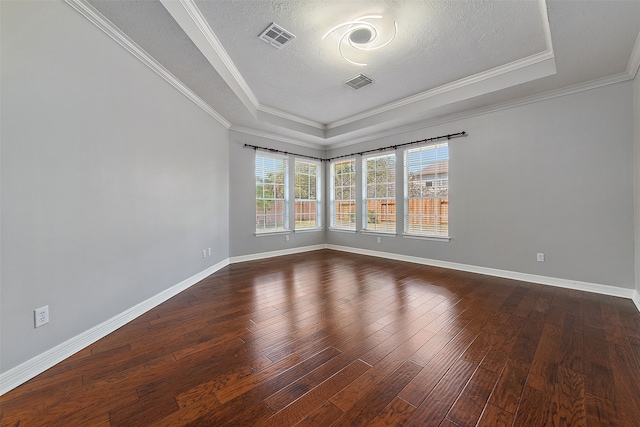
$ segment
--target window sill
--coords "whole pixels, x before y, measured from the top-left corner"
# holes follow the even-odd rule
[[[272,231],[260,232],[256,232],[254,233],[255,237],[261,237],[279,235],[285,235],[290,234],[291,230],[285,230],[283,231]]]
[[[294,233],[307,233],[316,232],[320,232],[324,230],[323,228],[310,228],[306,229],[294,229]]]
[[[348,233],[356,233],[356,230],[354,229],[335,228],[329,228],[329,231],[339,232]]]
[[[381,236],[392,237],[396,237],[398,233],[390,231],[389,232],[377,230],[361,230],[361,234],[366,235]]]
[[[426,235],[408,234],[404,233],[403,236],[405,238],[414,239],[425,240],[436,241],[447,242],[451,240],[451,236],[444,236]]]

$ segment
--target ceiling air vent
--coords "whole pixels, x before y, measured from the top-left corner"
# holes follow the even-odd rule
[[[295,36],[286,30],[279,26],[272,22],[262,34],[260,34],[259,38],[277,48],[281,49],[287,44],[295,38]]]
[[[355,89],[359,89],[372,83],[373,81],[372,79],[368,77],[363,74],[359,74],[343,82],[346,84],[351,87]]]

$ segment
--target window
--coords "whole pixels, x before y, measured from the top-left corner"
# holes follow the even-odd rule
[[[396,228],[395,170],[395,154],[388,154],[380,156],[366,158],[363,162],[363,175],[364,179],[363,192],[363,230],[374,231],[395,232]]]
[[[308,229],[316,229],[321,227],[320,216],[320,193],[320,164],[308,161],[295,160],[295,230]]]
[[[438,143],[404,150],[405,217],[405,233],[417,235],[440,237],[448,237],[449,233],[448,215],[449,211],[448,204],[448,164],[449,160],[448,143]]]
[[[331,165],[331,179],[332,183],[331,192],[331,226],[338,228],[355,230],[356,224],[355,160],[354,159],[340,162],[336,162]]]
[[[287,190],[288,186],[287,167],[287,158],[283,157],[268,155],[256,154],[255,170],[256,188],[256,233],[283,231],[288,230],[287,201]]]

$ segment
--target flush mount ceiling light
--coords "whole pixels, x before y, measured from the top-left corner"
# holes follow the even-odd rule
[[[360,66],[366,66],[366,63],[357,62],[345,56],[344,48],[361,51],[370,51],[379,49],[388,45],[394,40],[397,34],[397,23],[393,20],[393,34],[385,42],[379,38],[381,32],[373,22],[384,17],[377,15],[359,17],[352,21],[348,21],[338,25],[329,30],[322,38],[322,40],[326,39],[330,34],[336,32],[338,36],[338,49],[341,57],[346,61],[352,64]]]

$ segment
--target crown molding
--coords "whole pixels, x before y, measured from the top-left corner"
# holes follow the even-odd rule
[[[324,144],[332,139],[347,136],[343,134],[329,135],[328,130],[380,114],[384,114],[422,101],[476,84],[491,84],[486,80],[498,78],[512,72],[550,60],[555,64],[545,0],[539,1],[544,31],[548,50],[413,96],[325,125],[260,103],[246,83],[199,10],[193,0],[160,0],[174,18],[192,40],[196,42],[173,13],[178,14],[191,25],[191,29],[197,29],[202,41],[209,47],[228,74],[224,81],[232,80],[231,87],[245,105],[256,119],[299,132],[320,140],[317,144],[242,126],[233,125],[172,74],[85,0],[64,0],[72,7],[179,91],[227,129],[269,139],[320,150],[330,150],[422,129],[449,122],[570,94],[628,80],[634,78],[640,66],[640,33],[636,41],[626,72],[584,83],[491,106],[399,127],[334,144]]]
[[[548,18],[548,12],[546,2],[546,0],[540,0],[538,1],[540,11],[543,29],[547,51],[553,54],[554,51],[553,48],[550,25]]]
[[[459,80],[385,105],[326,125],[326,129],[332,129],[379,114],[385,113],[398,108],[408,105],[471,85],[524,68],[549,60],[554,60],[554,74],[555,72],[555,60],[547,8],[546,4],[546,0],[538,0],[546,48],[546,50],[530,56]]]
[[[629,61],[627,68],[627,73],[631,78],[635,78],[639,68],[640,68],[640,32],[637,38],[631,55]]]
[[[134,42],[119,29],[84,0],[64,0],[72,7],[146,65],[159,75],[226,128],[234,131],[291,144],[319,150],[334,149],[359,143],[427,128],[437,124],[455,120],[473,115],[486,113],[482,110],[475,113],[452,116],[442,120],[423,122],[418,125],[405,126],[372,136],[364,137],[328,146],[305,142],[295,139],[247,127],[233,125],[218,113]],[[323,129],[327,126],[310,120],[302,119],[296,120],[297,117],[271,107],[259,105],[259,110],[269,114],[275,115],[290,120],[297,121],[317,129]]]
[[[208,43],[214,50],[226,69],[232,77],[256,110],[261,106],[259,101],[235,65],[193,0],[179,0],[179,2],[206,39]],[[162,4],[166,7],[169,2],[165,0],[161,0]],[[175,0],[172,0],[171,3],[175,3]]]
[[[85,0],[64,0],[73,8],[124,48],[144,64],[170,84],[199,107],[223,126],[229,130],[232,124],[223,117],[164,67],[126,35],[110,21],[101,14]]]
[[[367,111],[327,125],[327,129],[334,129],[375,115],[382,114],[440,95],[451,92],[501,76],[545,61],[554,59],[553,52],[545,51],[540,53],[506,64],[432,89]]]
[[[474,109],[458,113],[454,113],[446,116],[394,128],[384,132],[378,132],[373,136],[368,136],[326,146],[326,150],[332,150],[361,143],[398,135],[414,131],[426,129],[434,126],[500,111],[577,93],[627,81],[633,79],[625,72],[614,75],[582,83],[559,89],[484,107]]]
[[[325,125],[298,116],[272,107],[261,104],[241,74],[193,0],[159,0],[183,30],[236,95],[255,119],[280,126],[289,127],[314,136],[324,136]]]
[[[577,93],[627,81],[633,79],[625,72],[563,88],[505,102],[449,115],[393,128],[370,135],[357,138],[353,138],[343,142],[327,145],[308,143],[291,138],[247,127],[232,125],[230,130],[291,144],[321,150],[333,150],[362,143],[426,129],[435,126],[504,110]]]
[[[539,4],[544,35],[547,50],[539,53],[445,85],[399,100],[351,117],[328,124],[319,123],[273,107],[261,104],[235,65],[193,0],[160,0],[165,7],[187,34],[194,42],[243,102],[250,112],[256,119],[280,126],[291,127],[309,135],[328,139],[327,130],[337,128],[356,121],[387,112],[472,85],[546,61],[554,59],[552,43],[547,11],[545,0],[539,0]],[[204,37],[208,47],[198,45],[191,31],[191,23],[195,23],[196,28]],[[184,16],[178,5],[188,14],[189,22],[179,18]],[[319,133],[310,129],[304,130],[299,125],[323,131]],[[209,47],[215,55],[210,57],[206,52]],[[283,123],[283,120],[291,123]]]
[[[310,148],[322,151],[325,151],[327,147],[319,144],[315,144],[302,141],[284,136],[252,128],[242,126],[232,125],[229,130],[245,134],[259,137],[272,140],[286,143],[303,147]]]
[[[306,119],[296,115],[289,113],[283,111],[266,105],[260,104],[258,110],[267,114],[279,117],[292,121],[321,130],[326,130],[326,125],[312,120]]]
[[[244,80],[206,21],[193,1],[187,0],[159,0],[176,22],[225,82],[253,117],[257,119],[257,109],[259,102]]]

